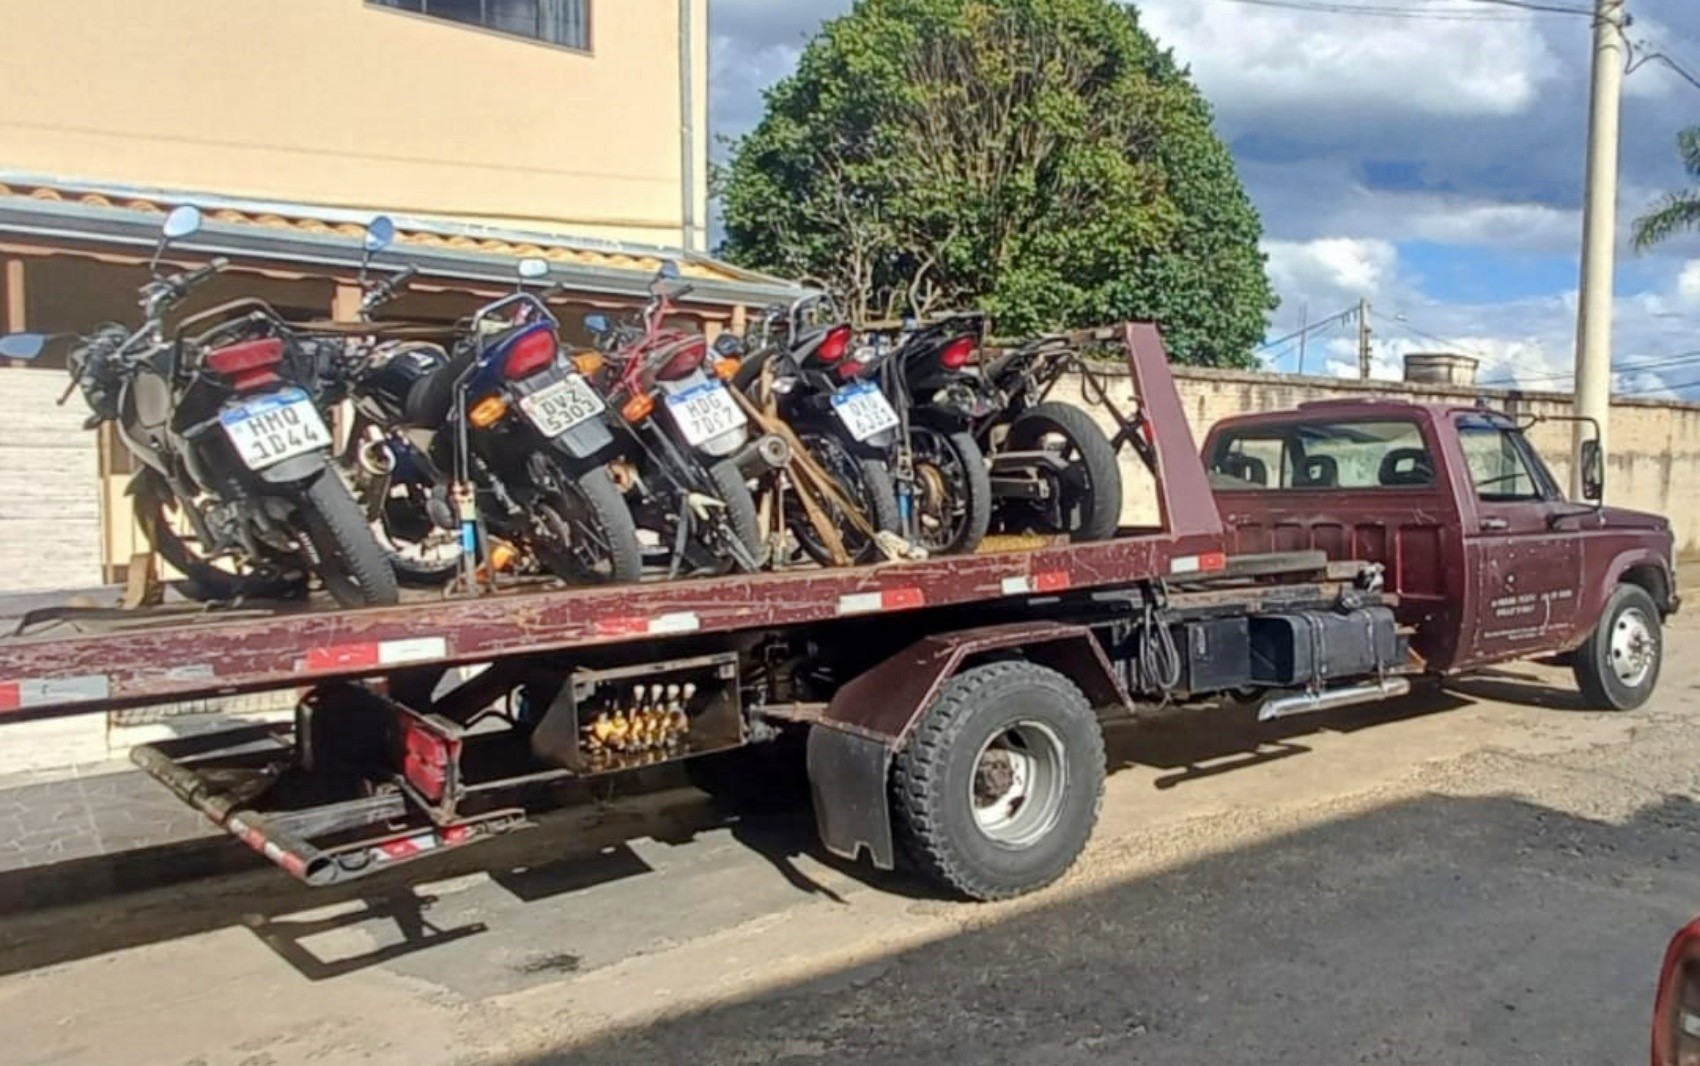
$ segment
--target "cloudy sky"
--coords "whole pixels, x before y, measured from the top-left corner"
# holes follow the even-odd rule
[[[1218,126],[1265,221],[1271,275],[1284,301],[1269,329],[1272,339],[1334,314],[1365,298],[1372,300],[1379,376],[1395,377],[1402,352],[1446,347],[1483,358],[1482,380],[1568,390],[1573,347],[1591,28],[1586,16],[1539,13],[1463,0],[1355,0],[1346,7],[1376,6],[1443,17],[1386,17],[1303,11],[1233,0],[1146,0],[1138,5],[1147,28],[1187,66],[1216,109]],[[1615,337],[1620,391],[1700,398],[1700,238],[1686,238],[1645,256],[1621,248]],[[734,138],[760,118],[761,90],[792,70],[801,47],[822,21],[847,11],[851,0],[711,0],[715,135]],[[1700,121],[1700,90],[1655,61],[1632,72],[1625,87],[1621,230],[1661,192],[1684,183],[1673,149],[1677,129]],[[1700,0],[1630,0],[1638,53],[1660,52],[1700,75]],[[1310,335],[1305,371],[1355,374],[1355,326],[1344,324]],[[1278,370],[1297,370],[1297,346],[1283,345],[1263,353]],[[1556,7],[1591,6],[1591,0],[1542,0]]]

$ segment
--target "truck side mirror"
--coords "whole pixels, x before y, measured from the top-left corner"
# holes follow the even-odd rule
[[[1603,457],[1599,440],[1595,438],[1583,442],[1580,453],[1582,495],[1587,502],[1596,503],[1603,503],[1604,495],[1604,470]]]

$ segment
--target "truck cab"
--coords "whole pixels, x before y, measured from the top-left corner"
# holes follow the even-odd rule
[[[1595,462],[1589,501],[1569,501],[1516,419],[1487,408],[1353,400],[1310,403],[1293,410],[1228,418],[1211,429],[1202,451],[1232,553],[1322,550],[1331,558],[1370,561],[1384,566],[1387,588],[1398,597],[1398,620],[1412,630],[1412,648],[1434,672],[1456,672],[1525,656],[1570,655],[1586,692],[1585,657],[1595,655],[1596,686],[1610,706],[1632,705],[1649,694],[1656,675],[1660,623],[1677,608],[1671,525],[1664,517],[1601,505],[1603,485]]]

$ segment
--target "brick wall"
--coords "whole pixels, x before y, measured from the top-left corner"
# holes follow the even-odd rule
[[[101,528],[96,434],[81,427],[89,411],[79,395],[62,407],[55,405],[68,380],[64,370],[0,367],[0,591],[90,587],[101,582],[100,549]]]

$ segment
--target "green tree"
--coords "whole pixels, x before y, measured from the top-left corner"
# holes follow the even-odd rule
[[[721,184],[727,238],[722,254],[746,266],[821,282],[846,298],[863,320],[975,306],[992,313],[999,334],[1025,333],[1138,318],[1158,321],[1177,360],[1200,364],[1247,365],[1275,306],[1258,243],[1263,227],[1236,174],[1231,154],[1212,130],[1212,111],[1174,59],[1142,30],[1133,7],[1110,0],[859,0],[850,14],[829,23],[803,53],[797,71],[768,92],[765,119],[735,147]]]
[[[1633,228],[1633,242],[1637,251],[1645,251],[1679,233],[1700,228],[1700,187],[1673,192],[1665,196],[1646,214],[1635,221]],[[1678,154],[1685,171],[1700,183],[1700,125],[1682,130],[1677,137]]]

